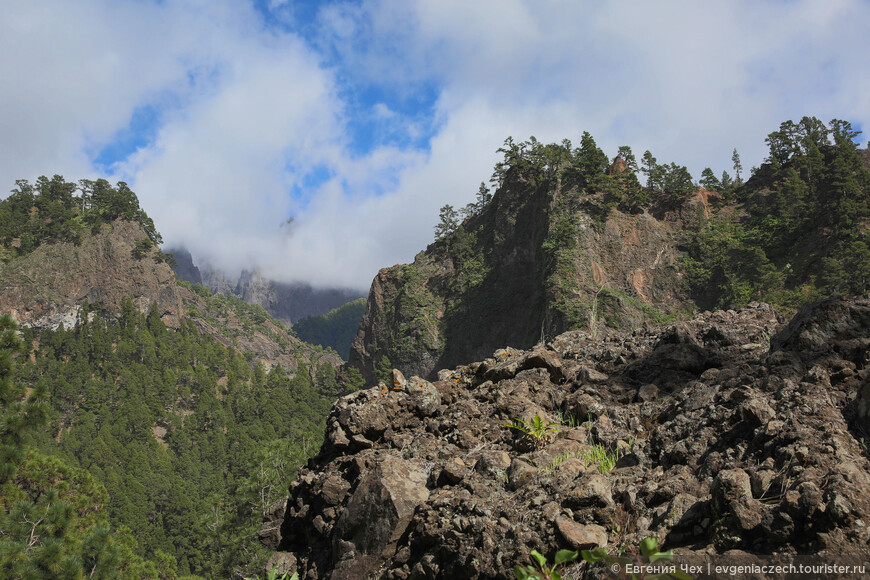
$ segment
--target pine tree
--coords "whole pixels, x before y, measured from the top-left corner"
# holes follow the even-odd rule
[[[484,182],[481,182],[476,196],[475,208],[478,214],[491,202],[492,198],[492,194],[486,186]]]
[[[374,370],[375,378],[380,381],[390,384],[391,380],[392,365],[390,360],[386,354],[384,354],[377,363]]]
[[[692,177],[688,170],[685,166],[679,166],[672,162],[669,166],[664,166],[663,188],[670,199],[680,199],[690,194],[695,189]]]
[[[444,239],[455,231],[459,225],[458,220],[458,214],[451,204],[445,204],[440,210],[439,216],[440,222],[435,227],[435,239],[440,240]]]
[[[718,191],[721,186],[721,182],[716,177],[712,170],[708,167],[702,171],[701,177],[700,184],[706,189],[710,191]]]
[[[630,146],[620,146],[617,155],[613,160],[620,159],[626,164],[628,170],[636,174],[640,170],[636,159]]]
[[[642,156],[642,167],[641,172],[645,174],[647,178],[646,188],[650,189],[661,189],[663,185],[662,183],[663,173],[663,167],[657,164],[657,160],[647,149]]]
[[[350,366],[344,368],[340,380],[344,394],[346,394],[358,391],[360,389],[365,385],[365,380],[360,370],[355,367],[348,367]]]
[[[732,156],[733,169],[734,169],[736,177],[735,178],[735,182],[738,186],[742,184],[741,174],[742,168],[739,155],[735,147],[733,151]]]
[[[627,176],[622,179],[622,184],[626,199],[626,206],[631,211],[637,211],[649,205],[651,200],[648,191],[642,187],[636,176],[633,172],[627,172]]]
[[[585,131],[582,135],[580,148],[576,151],[575,162],[585,183],[594,183],[597,176],[604,174],[608,168],[609,162],[607,155],[599,148],[591,134]]]

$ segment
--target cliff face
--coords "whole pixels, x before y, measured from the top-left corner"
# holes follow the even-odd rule
[[[21,326],[56,329],[62,323],[68,330],[78,322],[81,305],[86,301],[109,313],[120,313],[125,299],[131,299],[134,307],[146,314],[155,303],[164,323],[170,328],[177,329],[189,319],[201,333],[214,337],[225,346],[249,353],[268,368],[277,364],[290,371],[298,367],[297,359],[315,363],[312,373],[316,370],[316,363],[321,360],[337,365],[342,361],[337,357],[318,354],[291,334],[264,316],[255,324],[251,324],[251,316],[229,304],[198,295],[177,283],[175,275],[170,266],[147,255],[137,258],[134,250],[137,243],[146,238],[146,233],[138,223],[118,220],[102,227],[99,233],[85,237],[79,245],[66,242],[42,245],[32,252],[5,265],[0,271],[0,313],[8,313]]]
[[[501,185],[490,201],[484,189],[467,209],[473,215],[457,227],[446,210],[437,229],[441,238],[408,264],[381,270],[371,288],[368,307],[349,359],[370,381],[388,362],[424,376],[507,345],[525,349],[567,330],[584,329],[594,336],[694,312],[765,299],[786,313],[821,296],[866,294],[870,277],[870,248],[866,239],[870,153],[839,137],[833,141],[818,119],[805,118],[770,135],[771,161],[753,172],[746,183],[707,176],[703,182],[717,193],[693,185],[687,170],[674,164],[645,168],[649,187],[642,188],[629,164],[618,157],[606,172],[607,158],[586,133],[579,149],[530,141],[520,144],[505,140],[505,160],[496,165],[496,176]]]
[[[197,283],[202,284],[203,280],[200,270],[195,264],[191,254],[185,249],[182,248],[178,249],[173,249],[168,252],[174,255],[177,264],[173,268],[178,278],[193,284]]]
[[[234,294],[235,284],[230,281],[223,272],[206,265],[199,268],[202,284],[209,288],[214,294]],[[187,280],[193,282],[193,280]]]
[[[660,320],[687,307],[688,302],[676,267],[677,253],[673,231],[685,221],[678,213],[669,213],[660,221],[647,214],[629,214],[613,211],[603,220],[595,221],[589,210],[596,196],[587,196],[557,180],[537,184],[512,173],[481,213],[465,221],[456,232],[418,254],[413,263],[380,270],[372,285],[367,309],[352,348],[350,362],[370,377],[384,355],[395,366],[423,376],[466,360],[484,357],[504,344],[524,349],[569,329],[585,329],[595,336]],[[687,203],[683,213],[694,215],[706,200],[698,195]]]
[[[272,563],[310,579],[511,578],[513,564],[526,562],[532,547],[551,557],[557,549],[636,549],[642,538],[657,537],[661,548],[675,550],[677,564],[718,556],[717,563],[750,563],[754,554],[823,554],[863,562],[870,554],[870,463],[862,440],[870,428],[870,377],[866,361],[870,342],[870,300],[831,299],[806,307],[785,327],[767,304],[699,315],[688,321],[617,334],[594,341],[583,331],[568,332],[530,350],[502,349],[483,361],[442,372],[434,384],[411,377],[401,390],[359,392],[337,400],[328,419],[326,442],[293,484]],[[556,433],[537,444],[504,423],[518,418],[530,421],[536,416],[555,423]],[[565,576],[581,577],[579,565]]]
[[[119,220],[102,227],[99,234],[86,237],[79,246],[67,242],[43,245],[31,253],[11,262],[0,270],[0,312],[9,313],[19,324],[39,328],[56,328],[62,322],[67,329],[78,320],[79,308],[83,302],[98,303],[107,311],[120,312],[122,301],[130,297],[135,307],[145,313],[155,302],[165,323],[172,328],[178,328],[183,314],[182,295],[174,282],[175,276],[170,267],[147,256],[138,259],[132,256],[136,243],[146,239],[146,233],[138,223]]]

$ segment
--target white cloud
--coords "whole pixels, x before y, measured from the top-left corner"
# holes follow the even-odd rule
[[[616,3],[515,0],[478,1],[373,0],[323,4],[313,33],[293,33],[297,4],[283,0],[269,0],[275,20],[267,23],[248,3],[229,0],[168,0],[164,2],[91,0],[34,2],[10,0],[0,21],[0,144],[0,186],[12,187],[14,179],[62,172],[68,179],[95,176],[91,157],[124,129],[138,106],[158,105],[162,121],[152,142],[112,169],[130,182],[169,243],[186,243],[194,253],[228,269],[258,265],[270,276],[365,288],[378,268],[409,260],[430,241],[441,205],[471,202],[480,181],[487,181],[503,138],[577,141],[587,129],[609,155],[626,143],[639,155],[648,148],[662,161],[686,164],[697,177],[704,166],[730,170],[731,148],[739,149],[745,168],[763,161],[765,135],[787,119],[809,115],[844,118],[870,129],[869,3],[855,0],[701,2],[624,0]],[[350,135],[361,126],[375,126],[371,151],[360,153]],[[394,106],[435,93],[434,110]],[[296,216],[290,237],[277,226],[291,213]],[[432,134],[427,151],[405,145]]]
[[[386,104],[378,102],[374,105],[373,110],[375,117],[382,120],[392,119],[396,117],[396,113],[389,108]]]
[[[152,146],[138,153],[124,171],[130,174],[169,243],[186,245],[197,255],[206,256],[215,264],[229,268],[256,263],[259,254],[276,241],[280,225],[295,208],[288,192],[310,170],[320,164],[335,164],[340,158],[341,125],[337,116],[340,106],[333,98],[330,78],[319,69],[300,43],[291,43],[278,52],[258,45],[237,45],[233,60],[226,64],[215,94],[191,106],[184,117],[162,129]]]
[[[483,97],[492,109],[502,111],[534,109],[544,111],[559,106],[576,112],[569,119],[583,124],[564,123],[563,136],[576,138],[585,129],[611,148],[627,143],[690,166],[697,174],[705,165],[727,166],[733,146],[759,163],[764,156],[763,138],[783,120],[804,115],[867,117],[866,63],[860,61],[870,45],[870,41],[860,30],[870,21],[870,6],[865,2],[844,0],[837,2],[649,2],[626,0],[618,3],[493,1],[476,3],[372,0],[356,12],[371,12],[382,37],[412,42],[402,58],[404,68],[389,66],[391,53],[366,47],[367,58],[385,61],[361,71],[428,69],[449,91],[458,107],[471,98]],[[510,124],[504,127],[504,134],[516,134]],[[357,45],[350,44],[342,52],[350,54]],[[360,42],[371,43],[373,37],[362,35]],[[394,29],[383,29],[383,22],[392,22]]]

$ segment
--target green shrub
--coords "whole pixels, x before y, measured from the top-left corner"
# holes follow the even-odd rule
[[[263,580],[298,580],[299,576],[297,571],[291,577],[289,574],[285,574],[278,578],[276,568],[274,568],[268,572]],[[245,578],[245,580],[258,580],[258,577],[254,577],[252,578]]]

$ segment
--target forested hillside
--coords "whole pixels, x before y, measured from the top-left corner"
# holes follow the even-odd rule
[[[181,575],[193,572],[210,577],[226,575],[237,567],[257,563],[258,544],[253,534],[267,508],[284,493],[281,487],[322,440],[323,420],[332,400],[314,389],[304,363],[291,376],[277,366],[267,373],[260,364],[251,369],[243,356],[196,332],[191,324],[177,332],[167,331],[156,315],[145,317],[129,307],[117,322],[99,315],[71,330],[43,331],[37,336],[25,331],[26,343],[39,345],[34,357],[21,365],[17,377],[50,394],[49,424],[33,442],[43,453],[59,455],[71,465],[84,468],[105,486],[111,500],[108,504],[109,520],[114,527],[128,526],[133,531],[143,553],[151,556],[162,552],[176,557]]]
[[[106,296],[106,302],[76,301],[66,318],[44,318],[40,327],[21,327],[16,340],[11,320],[4,321],[2,411],[3,470],[0,523],[0,576],[13,578],[172,578],[187,576],[240,578],[260,572],[268,555],[256,536],[265,512],[284,496],[297,467],[320,447],[328,408],[338,393],[334,369],[338,356],[300,342],[262,309],[232,297],[214,296],[202,286],[178,285],[171,278],[153,277],[151,265],[171,259],[154,246],[161,239],[130,189],[102,182],[71,184],[58,177],[39,180],[35,187],[21,180],[10,198],[0,203],[0,237],[4,250],[0,279],[5,303],[21,317],[32,321],[33,299],[65,301],[80,291],[81,280],[51,269],[87,264],[110,275],[87,278],[86,295]],[[149,286],[112,278],[114,271],[151,276]],[[112,307],[118,293],[132,288],[136,295],[120,298],[118,308]],[[17,294],[14,288],[34,288]]]
[[[744,186],[736,189],[726,188],[716,179],[705,182],[705,186],[723,192],[714,203],[718,210],[687,233],[689,256],[685,261],[688,282],[699,301],[704,307],[742,305],[751,300],[769,301],[787,314],[810,300],[833,294],[865,294],[870,280],[870,241],[867,236],[870,214],[870,160],[867,149],[859,150],[855,141],[859,134],[848,122],[835,120],[827,126],[816,118],[804,117],[799,123],[787,121],[768,136],[769,154],[765,164],[754,173]]]
[[[306,342],[332,348],[344,359],[348,358],[351,344],[358,328],[366,306],[366,298],[359,298],[330,311],[323,315],[304,318],[292,326],[299,338]]]
[[[6,262],[29,253],[44,243],[71,242],[78,245],[88,233],[97,233],[102,225],[120,219],[137,222],[148,236],[137,244],[137,255],[143,256],[163,241],[152,221],[140,207],[135,193],[122,181],[113,187],[107,180],[81,180],[78,185],[64,180],[62,176],[56,175],[51,179],[40,177],[33,186],[26,180],[18,180],[10,196],[0,203],[0,241],[3,249],[0,260]],[[166,259],[158,248],[157,259]]]

